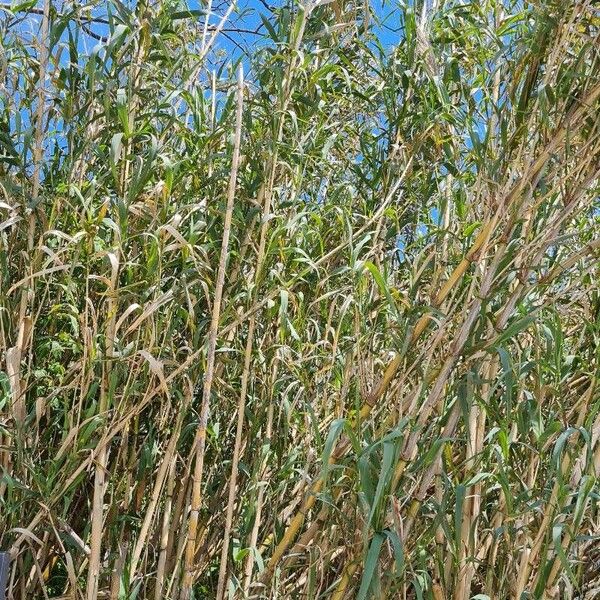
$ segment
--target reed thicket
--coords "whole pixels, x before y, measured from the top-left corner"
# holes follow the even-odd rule
[[[377,598],[483,599],[598,598],[600,435],[600,55],[598,6],[592,0],[529,2],[502,0],[375,3],[340,0],[251,4],[262,22],[228,4],[187,5],[180,0],[96,1],[47,0],[0,6],[0,547],[11,553],[8,599]]]

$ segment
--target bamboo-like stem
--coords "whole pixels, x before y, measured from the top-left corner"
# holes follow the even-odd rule
[[[193,390],[189,386],[185,393],[185,400],[168,444],[165,454],[158,472],[149,505],[146,509],[144,519],[132,555],[130,569],[130,577],[133,579],[136,575],[138,562],[149,535],[150,526],[153,519],[163,485],[168,474],[175,455],[176,447],[180,433],[183,420],[182,418],[192,400]]]
[[[255,317],[250,320],[244,358],[244,365],[242,374],[240,395],[237,408],[237,418],[235,442],[229,481],[228,500],[226,512],[226,518],[223,536],[223,543],[221,551],[219,575],[216,600],[221,600],[225,592],[226,574],[230,539],[233,517],[233,513],[236,496],[237,480],[242,442],[242,436],[245,417],[245,407],[254,337],[255,325]]]
[[[462,277],[470,265],[484,250],[498,222],[499,211],[482,227],[475,241],[465,256],[436,295],[433,303],[434,307],[439,307]],[[534,178],[567,134],[569,126],[573,126],[600,95],[600,86],[596,85],[587,95],[586,98],[565,122],[558,128],[549,145],[533,162],[528,171],[529,178]],[[360,411],[361,420],[367,418],[373,407],[384,395],[402,363],[402,358],[399,353],[388,366],[380,382],[373,393],[367,398]],[[438,386],[434,387],[419,415],[419,424],[424,424],[429,417],[432,407],[441,394],[443,382],[448,378],[456,360],[456,353],[442,368],[443,377],[438,379]],[[394,474],[394,483],[397,484],[416,449],[419,432],[414,432],[409,438]],[[479,311],[480,301],[476,301],[459,338],[455,343],[455,348],[459,352]],[[345,592],[350,580],[349,572],[354,573],[355,560],[346,565],[335,593],[341,598]],[[410,339],[409,345],[413,344],[428,326],[429,315],[423,315],[416,324]],[[501,206],[508,205],[515,201],[525,185],[522,179],[510,192]],[[484,297],[492,283],[489,277],[485,290],[481,290],[480,297]],[[459,590],[460,598],[464,597],[466,591]],[[466,584],[466,579],[461,580]]]
[[[293,53],[286,74],[284,85],[283,99],[276,138],[275,151],[270,161],[270,167],[266,186],[261,193],[264,197],[263,214],[264,218],[261,228],[255,275],[255,291],[258,286],[262,272],[266,248],[267,234],[269,223],[267,217],[271,211],[272,194],[277,166],[278,150],[283,134],[287,107],[290,99],[290,93],[295,65],[298,58],[297,54]],[[234,498],[235,488],[241,443],[241,429],[243,425],[244,411],[240,410],[238,414],[238,419],[232,467],[232,477],[229,484],[229,495],[224,542],[222,550],[217,591],[217,600],[221,600],[225,584],[226,566]],[[244,407],[252,347],[254,339],[255,319],[252,315],[250,322],[245,357],[245,363],[242,378],[242,388],[238,405]],[[303,37],[309,10],[302,9],[302,16],[301,25],[293,42],[296,52],[300,46]]]
[[[288,526],[283,537],[275,549],[269,562],[261,578],[263,582],[267,580],[274,570],[276,565],[294,539],[302,525],[306,514],[314,504],[316,495],[322,490],[323,482],[320,477],[313,484],[307,498]],[[388,367],[382,379],[375,390],[367,399],[360,412],[360,418],[364,419],[369,415],[374,405],[383,397],[402,362],[401,354],[397,354]],[[455,284],[466,270],[472,259],[487,241],[494,222],[493,218],[482,230],[476,239],[467,256],[454,271],[450,279]],[[411,343],[417,340],[425,329],[429,320],[429,316],[423,316],[418,322],[411,337]],[[436,304],[440,304],[446,297],[452,288],[445,284],[436,296]],[[437,400],[442,388],[439,384],[434,394],[430,397],[428,403],[431,407]],[[448,376],[455,359],[453,358],[446,366],[441,382]],[[416,444],[416,438],[412,436],[407,452],[411,452]],[[404,458],[399,464],[395,477],[399,478],[402,471],[401,465],[405,464]],[[347,578],[343,576],[339,585],[347,585]]]
[[[242,590],[244,597],[248,596],[255,559],[252,553],[256,551],[259,529],[261,522],[265,491],[265,485],[262,485],[265,474],[265,464],[259,467],[259,484],[256,501],[256,510],[248,545],[250,550],[245,562]],[[267,413],[267,421],[265,431],[265,439],[270,444],[272,436],[274,407],[272,394],[269,399],[269,405]],[[272,387],[274,386],[277,376],[277,370],[279,362],[276,360],[273,367],[273,374],[271,380]]]
[[[573,126],[585,113],[588,108],[600,97],[600,85],[596,85],[587,95],[573,112],[559,128],[548,145],[533,162],[528,172],[528,179],[533,178],[541,169],[553,152],[564,139],[569,129],[569,125]],[[471,263],[476,259],[497,224],[498,216],[497,212],[494,217],[485,223],[473,244],[462,260],[436,295],[433,304],[434,308],[439,306],[462,277]],[[360,415],[363,419],[369,416],[372,408],[386,392],[397,371],[401,364],[401,356],[396,356],[389,364],[380,382],[361,408]],[[430,319],[429,315],[423,315],[416,324],[411,337],[411,343],[415,342],[427,327]],[[502,206],[509,205],[526,186],[526,178],[523,178],[509,193]]]
[[[215,366],[215,359],[225,273],[229,251],[229,244],[238,170],[239,166],[242,129],[243,89],[244,83],[243,68],[240,64],[237,79],[237,106],[232,160],[223,230],[223,234],[213,305],[211,321],[208,337],[207,358],[200,415],[194,443],[195,451],[195,465],[193,475],[192,495],[188,528],[188,537],[186,546],[182,595],[183,600],[188,600],[191,596],[192,585],[194,580],[194,569],[199,513],[202,502],[202,482],[206,433],[210,403],[210,397]]]
[[[92,512],[90,550],[86,594],[87,600],[94,600],[98,597],[99,585],[102,535],[104,518],[104,499],[108,460],[108,443],[100,447],[96,463]],[[114,349],[117,305],[117,290],[119,270],[119,261],[117,255],[110,253],[110,257],[112,269],[107,307],[107,325],[105,346],[106,360],[103,369],[99,408],[99,415],[106,420],[109,403],[110,378]]]
[[[448,16],[444,3],[391,7],[403,26],[402,43],[389,51],[368,17],[375,7],[303,0],[282,11],[263,3],[261,24],[253,33],[223,24],[233,16],[234,3],[170,10],[147,0],[129,6],[63,9],[51,0],[14,7],[0,21],[0,351],[0,503],[0,539],[12,556],[7,595],[13,600],[50,596],[167,598],[348,597],[370,595],[408,599],[420,583],[424,595],[440,600],[482,594],[496,599],[528,593],[551,597],[586,593],[596,554],[593,480],[600,472],[598,376],[598,271],[599,83],[593,0],[507,9],[491,0]],[[223,279],[219,280],[238,114],[237,51],[254,72],[243,88],[242,129]]]
[[[351,581],[353,576],[359,567],[359,563],[356,559],[352,561],[347,563],[343,571],[339,582],[334,592],[331,596],[332,600],[343,600],[346,594]]]
[[[37,201],[39,193],[41,180],[40,176],[42,163],[44,131],[44,117],[46,113],[46,77],[50,54],[50,45],[49,32],[51,0],[44,0],[40,37],[40,50],[39,75],[37,95],[37,104],[35,122],[35,142],[33,152],[32,198]],[[35,224],[35,215],[31,213],[29,220],[28,247],[30,251],[33,247],[33,240]]]
[[[167,562],[167,554],[169,535],[169,529],[171,514],[173,497],[175,485],[175,478],[176,464],[173,460],[169,467],[169,471],[167,479],[167,492],[163,512],[162,525],[160,535],[160,547],[159,558],[157,566],[156,580],[155,585],[154,600],[160,600],[164,597],[163,592],[165,573],[165,569]]]
[[[22,380],[21,363],[26,347],[33,332],[34,321],[27,313],[31,308],[32,292],[28,285],[22,290],[20,300],[17,343],[6,351],[5,359],[12,399],[12,413],[17,430],[22,428],[26,414],[26,407],[24,391],[26,384]],[[31,191],[32,200],[36,205],[39,197],[44,135],[44,117],[46,113],[46,77],[50,55],[50,42],[49,33],[51,0],[45,0],[43,5],[40,40],[39,76],[37,90],[37,105],[34,121],[33,168]],[[27,254],[29,262],[30,275],[35,271],[36,263],[34,253],[34,241],[37,218],[34,209],[29,213],[27,241]],[[36,416],[42,408],[36,401]]]

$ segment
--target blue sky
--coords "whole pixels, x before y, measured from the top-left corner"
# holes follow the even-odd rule
[[[245,54],[250,56],[258,46],[269,42],[260,15],[269,16],[270,8],[278,8],[297,3],[290,0],[237,0],[236,5],[213,49],[223,51],[220,59],[235,59]],[[370,21],[374,33],[383,47],[387,49],[393,48],[400,40],[401,33],[398,20],[397,0],[374,0],[370,3],[375,16]],[[91,13],[98,21],[88,25],[89,35],[82,33],[79,43],[79,49],[82,55],[87,55],[102,41],[94,39],[94,35],[106,38],[110,35],[110,28],[105,22],[109,13],[117,14],[119,4],[132,8],[137,0],[113,0],[109,2],[99,2],[91,9]],[[39,35],[43,0],[38,0],[34,7],[37,13],[26,15],[25,10],[17,13],[21,19],[12,31],[29,41],[34,41]],[[209,25],[216,26],[229,5],[229,0],[213,0],[212,13],[209,18]],[[206,3],[198,0],[187,0],[187,7],[193,11],[201,11],[205,9]],[[53,0],[53,7],[59,13],[66,12],[70,4],[59,0]],[[13,0],[12,6],[26,8],[27,3]],[[66,29],[61,36],[61,41],[68,41]],[[204,17],[197,15],[198,23],[203,23]],[[68,54],[64,52],[63,59],[68,61]]]
[[[256,50],[257,46],[270,43],[260,15],[267,17],[271,14],[270,8],[291,5],[291,1],[281,0],[238,0],[236,8],[229,18],[214,48],[219,53],[218,62],[232,61],[241,56],[251,56]],[[402,33],[399,21],[398,0],[372,0],[371,5],[375,17],[371,19],[372,30],[382,47],[390,52],[401,40]],[[120,0],[109,2],[101,2],[93,9],[92,14],[97,20],[91,28],[95,36],[101,36],[104,40],[95,39],[93,35],[84,34],[79,41],[80,61],[85,63],[85,56],[94,50],[106,44],[111,32],[106,20],[111,12],[117,14]],[[34,14],[24,18],[15,29],[14,33],[32,41],[39,36],[41,16]],[[229,1],[213,0],[214,4],[209,20],[210,26],[216,26],[229,5]],[[197,0],[188,0],[188,8],[193,11],[203,11],[205,4]],[[438,224],[441,216],[435,207],[430,215],[431,221]],[[429,229],[424,224],[416,230],[418,235],[427,235]],[[403,255],[404,241],[399,236],[397,246],[399,254]],[[21,117],[23,126],[27,127],[30,115],[23,113]],[[61,13],[62,0],[54,0],[54,7]],[[200,14],[193,16],[200,24],[204,24],[204,16]],[[65,29],[61,35],[61,41],[68,42],[68,34]],[[135,5],[135,0],[125,0],[124,4],[130,8]],[[60,61],[69,61],[69,52],[64,52]],[[60,143],[61,135],[53,137],[54,143]],[[38,13],[43,5],[41,0],[37,2]],[[247,73],[250,69],[249,61],[245,60]],[[471,141],[467,138],[467,147]],[[52,148],[46,148],[47,153]],[[251,71],[247,76],[252,77]],[[481,129],[480,134],[485,134]]]
[[[265,29],[262,23],[261,15],[269,16],[269,7],[281,7],[291,4],[283,0],[238,0],[235,11],[231,14],[223,33],[218,40],[217,47],[224,50],[234,58],[244,53],[251,54],[258,44],[264,44],[268,42],[264,39]],[[370,4],[378,22],[372,20],[374,32],[383,46],[390,49],[400,41],[400,34],[395,2],[376,0]],[[228,3],[220,3],[216,0],[214,4],[217,8],[210,21],[211,25],[218,23]],[[190,0],[189,5],[191,9],[201,9],[205,5],[201,2]],[[230,30],[240,28],[239,33]],[[260,35],[254,35],[252,31],[258,31]]]
[[[269,43],[260,15],[269,16],[270,9],[296,5],[299,0],[237,0],[235,6],[214,48],[224,51],[225,56],[235,59],[244,54],[251,55],[259,45]],[[412,4],[416,0],[371,0],[370,5],[374,15],[370,20],[371,29],[383,47],[390,50],[399,43],[402,34],[399,24],[399,5]],[[119,4],[131,10],[138,0],[112,0],[92,3],[88,13],[97,19],[93,24],[87,24],[90,35],[80,32],[79,50],[83,56],[88,54],[102,41],[95,39],[93,35],[108,38],[110,34],[110,28],[106,23],[109,13],[117,16]],[[3,4],[4,7],[11,5],[22,9],[16,13],[20,19],[13,32],[33,42],[39,35],[43,0],[33,3],[33,13],[25,14],[29,3],[21,0],[14,0],[10,3]],[[209,24],[215,27],[230,4],[230,0],[213,0],[212,13],[209,18]],[[206,7],[207,0],[182,0],[181,5],[192,11],[203,11]],[[52,0],[53,9],[60,14],[72,11],[73,4],[64,0]],[[85,3],[78,6],[78,14],[86,14],[84,7]],[[62,31],[61,41],[67,41],[67,31]],[[205,17],[197,15],[198,24],[203,24]],[[0,19],[5,11],[0,10]]]
[[[238,0],[235,12],[230,18],[228,26],[232,28],[236,27],[249,30],[255,30],[262,27],[260,14],[268,15],[268,7],[280,7],[290,3],[280,0],[270,2],[258,0]],[[397,43],[400,35],[398,31],[395,32],[391,30],[398,27],[394,17],[395,2],[376,0],[370,4],[377,17],[382,21],[383,26],[376,28],[376,33],[383,45],[391,46]],[[234,41],[242,44],[251,46],[255,41],[256,36],[243,32],[234,37]],[[189,3],[190,8],[203,8],[203,2],[194,1]],[[228,45],[227,38],[223,37],[220,42],[223,46]],[[215,5],[219,8],[218,13],[223,13],[222,7],[215,1]],[[218,21],[218,17],[213,17],[213,22]],[[233,45],[230,40],[229,45]]]
[[[217,62],[222,63],[253,55],[258,46],[270,43],[260,15],[268,18],[272,9],[297,4],[295,0],[238,0],[235,9],[231,14],[213,48],[218,54]],[[115,22],[119,22],[119,5],[132,9],[137,0],[112,0],[94,4],[89,13],[96,21],[86,24],[87,34],[79,27],[71,27],[72,32],[78,31],[78,63],[83,64],[91,53],[105,45],[111,34],[111,29],[108,23],[111,14],[116,17]],[[375,34],[384,48],[391,50],[400,40],[396,0],[373,0],[371,5],[376,17],[370,20]],[[11,6],[15,7],[15,19],[11,24],[11,34],[19,36],[26,45],[35,46],[40,35],[43,0],[31,4],[17,0],[13,0]],[[64,27],[65,21],[54,18],[53,23],[53,33],[66,48],[60,55],[61,64],[66,65],[71,58],[68,51],[69,30]],[[209,17],[209,25],[216,26],[229,6],[229,0],[213,0],[212,13]],[[12,125],[22,131],[29,126],[30,115],[26,110],[15,116]],[[53,9],[59,14],[72,12],[72,3],[61,0],[52,0]],[[198,0],[188,0],[187,6],[190,11],[204,11],[205,3]],[[252,77],[249,61],[244,59],[247,77]],[[199,14],[194,17],[202,25],[205,18]],[[0,18],[6,18],[7,13],[0,9]],[[21,121],[20,127],[16,122],[19,116]],[[56,56],[56,46],[52,52]],[[82,14],[80,4],[78,13]]]

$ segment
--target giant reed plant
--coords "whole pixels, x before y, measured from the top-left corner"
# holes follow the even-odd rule
[[[334,1],[192,5],[176,0],[89,2],[48,0],[0,5],[0,547],[10,552],[9,599],[370,598],[593,598],[598,596],[600,435],[600,202],[600,57],[598,9],[593,1],[526,3],[509,0],[400,2],[383,5]]]

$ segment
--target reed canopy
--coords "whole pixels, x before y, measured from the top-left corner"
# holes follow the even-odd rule
[[[600,11],[594,0],[257,0],[186,2],[182,0],[16,0],[0,4],[0,549],[8,553],[6,595],[9,600],[390,599],[416,600],[591,599],[600,595]]]

